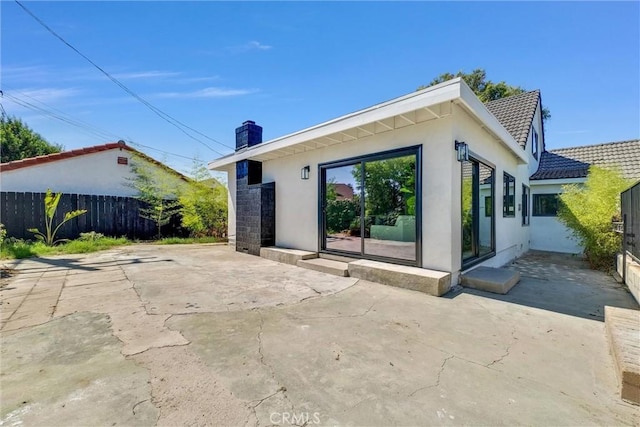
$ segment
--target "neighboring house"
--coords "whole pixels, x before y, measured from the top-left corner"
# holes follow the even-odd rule
[[[210,169],[228,172],[229,192],[229,237],[238,250],[258,255],[260,248],[270,245],[413,266],[450,273],[452,283],[456,283],[461,272],[478,265],[501,266],[536,246],[538,233],[534,230],[538,217],[532,219],[532,194],[540,195],[548,183],[530,179],[550,157],[545,148],[540,91],[533,91],[483,104],[460,77],[264,143],[261,128],[249,121],[236,130],[236,152],[209,163]],[[327,190],[336,181],[350,186],[361,205],[343,221],[351,224],[349,233],[326,226]],[[547,250],[567,250],[558,246]],[[538,197],[539,206],[545,200]]]
[[[134,175],[131,170],[132,157],[136,156],[149,164],[161,169],[181,180],[187,179],[184,175],[121,142],[116,142],[30,158],[0,164],[0,189],[4,192],[33,192],[42,193],[49,189],[55,192],[75,194],[119,196],[134,196],[138,192],[134,189],[126,185]]]
[[[353,188],[349,185],[342,183],[337,183],[333,184],[329,184],[334,188],[336,196],[336,200],[353,200],[354,192]]]
[[[571,231],[564,226],[557,218],[558,196],[562,191],[562,186],[569,184],[580,184],[586,181],[589,165],[620,170],[623,177],[636,181],[640,179],[640,139],[594,145],[559,149],[543,152],[538,170],[530,177],[532,201],[531,236],[531,248],[541,250],[574,253],[581,253],[583,249],[571,235]]]

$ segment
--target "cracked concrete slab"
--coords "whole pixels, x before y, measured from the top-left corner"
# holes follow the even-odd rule
[[[477,303],[478,296],[463,294],[451,300],[435,298],[366,282],[361,282],[342,293],[296,305],[235,313],[214,313],[172,317],[167,326],[180,332],[191,341],[190,347],[214,370],[234,396],[261,404],[256,409],[257,425],[270,425],[272,414],[285,412],[317,414],[324,425],[383,425],[452,424],[607,425],[634,425],[639,421],[636,409],[618,401],[615,394],[615,382],[601,323],[488,300]],[[560,340],[566,336],[581,337],[577,339]]]
[[[234,252],[225,246],[162,246],[138,245],[93,254],[27,260],[15,263],[19,273],[0,289],[2,356],[0,414],[3,424],[105,425],[111,423],[135,425],[315,425],[402,425],[529,424],[640,425],[637,408],[618,400],[615,376],[602,324],[592,317],[554,309],[560,302],[537,306],[519,301],[530,286],[538,287],[540,279],[524,276],[517,289],[523,289],[514,302],[489,297],[479,292],[453,292],[446,299],[354,279],[336,277]],[[551,286],[562,285],[547,278],[544,297],[551,298]],[[589,272],[568,270],[568,278],[587,277]],[[594,307],[595,295],[585,306],[590,313]]]
[[[5,425],[130,425],[155,425],[158,410],[152,405],[143,403],[150,400],[149,374],[146,370],[127,360],[120,352],[120,342],[112,334],[108,316],[102,314],[78,313],[53,320],[46,324],[23,330],[2,338],[2,402],[0,412],[0,424]]]

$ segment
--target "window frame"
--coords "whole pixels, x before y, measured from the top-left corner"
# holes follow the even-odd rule
[[[539,137],[537,132],[535,128],[533,126],[532,129],[532,154],[537,161],[539,154]]]
[[[543,193],[539,194],[532,194],[532,216],[537,217],[557,217],[557,213],[559,208],[560,203],[559,194],[561,193]],[[543,213],[539,211],[542,206],[540,202],[541,197],[549,197],[554,196],[556,200],[555,213]]]
[[[318,227],[318,252],[349,257],[357,259],[365,259],[409,266],[422,267],[422,220],[423,216],[422,201],[423,176],[422,171],[422,145],[416,145],[356,156],[339,160],[330,161],[318,164]],[[360,253],[339,250],[326,247],[326,238],[327,234],[325,216],[324,202],[326,198],[326,176],[327,170],[337,167],[360,164],[363,169],[365,163],[373,161],[390,159],[410,155],[414,155],[416,159],[415,183],[416,199],[415,219],[416,225],[415,259],[412,260],[375,255],[366,253],[363,240],[362,239]],[[365,211],[365,201],[361,192],[360,197],[360,217],[362,218]],[[361,176],[360,188],[364,188],[365,173]],[[364,236],[364,222],[361,218],[361,236]]]
[[[472,232],[472,255],[465,258],[463,250],[464,246],[464,234],[463,223],[460,224],[461,228],[460,244],[461,254],[461,271],[466,270],[495,256],[496,254],[496,206],[497,168],[494,164],[471,152],[468,162],[472,163],[472,209],[473,213]],[[491,229],[490,239],[491,243],[491,250],[481,255],[479,250],[480,214],[479,203],[480,169],[481,165],[491,170],[491,212],[492,212],[490,225]],[[464,185],[464,162],[460,162],[461,183],[461,187]],[[461,188],[460,196],[461,208],[463,204],[463,192]]]
[[[516,178],[507,172],[503,172],[503,217],[508,218],[514,218],[516,215],[515,203],[516,193]],[[513,194],[510,193],[512,189]]]
[[[490,217],[492,216],[493,208],[493,196],[485,196],[485,203],[484,216],[486,217]]]

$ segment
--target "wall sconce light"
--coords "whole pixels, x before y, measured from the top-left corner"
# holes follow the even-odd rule
[[[469,159],[469,149],[468,145],[464,142],[460,142],[456,140],[455,143],[455,149],[457,152],[457,159],[459,162],[468,161]]]
[[[301,170],[301,179],[304,180],[308,180],[310,175],[310,166],[306,165],[308,166],[304,166]]]

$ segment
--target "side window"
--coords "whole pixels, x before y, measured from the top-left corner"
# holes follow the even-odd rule
[[[557,216],[559,201],[558,194],[533,194],[533,216]]]
[[[528,186],[522,184],[522,225],[525,226],[530,224],[529,206],[530,190]]]
[[[538,138],[538,134],[536,130],[532,126],[532,153],[535,158],[538,159],[538,149],[539,145]]]
[[[509,174],[505,172],[503,176],[503,217],[515,217],[515,178]]]

